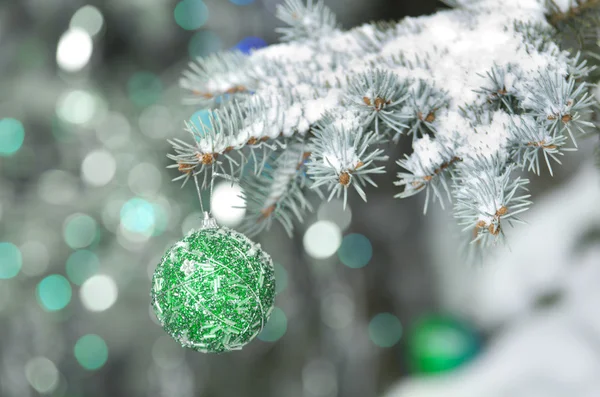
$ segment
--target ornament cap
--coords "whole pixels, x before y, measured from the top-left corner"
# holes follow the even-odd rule
[[[215,219],[207,212],[205,210],[204,215],[204,219],[203,219],[201,228],[203,229],[210,228],[217,228],[218,226]]]

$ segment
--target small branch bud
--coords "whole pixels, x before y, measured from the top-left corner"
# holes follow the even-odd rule
[[[339,183],[345,186],[348,186],[350,183],[350,175],[349,173],[345,171],[346,172],[341,173],[339,177]]]

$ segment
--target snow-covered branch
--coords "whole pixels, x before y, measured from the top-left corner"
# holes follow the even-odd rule
[[[577,135],[595,127],[589,118],[596,105],[589,80],[595,70],[590,52],[566,52],[560,31],[550,23],[561,12],[561,23],[573,17],[571,9],[537,0],[454,0],[456,8],[395,23],[371,23],[343,32],[331,11],[321,2],[287,0],[276,15],[289,26],[279,29],[285,42],[249,54],[223,53],[193,62],[180,83],[191,93],[188,102],[213,107],[210,125],[197,129],[197,123],[187,124],[193,143],[173,139],[174,155],[170,155],[184,180],[200,173],[205,184],[210,172],[225,173],[246,183],[252,232],[263,230],[277,217],[291,232],[293,215],[302,221],[302,210],[309,207],[304,195],[307,187],[326,189],[330,198],[342,195],[345,201],[351,187],[366,201],[367,185],[377,186],[371,175],[384,172],[385,146],[409,136],[414,150],[398,163],[403,169],[396,184],[403,189],[396,197],[408,197],[425,190],[425,210],[431,198],[441,202],[453,202],[454,212],[480,247],[495,241],[503,232],[500,220],[512,220],[530,204],[521,192],[528,180],[513,176],[516,167],[539,173],[542,160],[551,171],[551,163],[576,146]],[[248,162],[254,165],[252,172],[245,172]],[[598,9],[579,5],[580,11]]]

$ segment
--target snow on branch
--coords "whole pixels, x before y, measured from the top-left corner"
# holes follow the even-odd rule
[[[403,190],[396,197],[404,198],[425,191],[425,211],[430,201],[453,202],[454,212],[481,247],[494,242],[504,230],[500,220],[512,221],[529,205],[522,191],[528,180],[513,176],[513,169],[521,168],[540,174],[542,161],[548,168],[575,145],[577,135],[595,127],[589,118],[596,105],[589,82],[594,67],[588,52],[571,53],[561,48],[561,33],[550,24],[557,10],[541,0],[452,0],[456,8],[417,18],[367,24],[345,31],[340,29],[332,12],[320,1],[285,0],[276,15],[289,26],[279,29],[285,42],[260,49],[247,56],[236,52],[217,54],[190,64],[180,84],[192,94],[187,102],[218,108],[212,112],[211,125],[199,131],[194,122],[186,128],[193,138],[192,144],[173,138],[174,154],[170,155],[184,180],[199,174],[205,182],[210,172],[226,173],[242,180],[249,177],[247,198],[254,211],[255,233],[278,218],[290,232],[293,218],[301,220],[308,203],[303,195],[305,187],[325,188],[328,198],[343,196],[345,202],[351,187],[366,201],[367,185],[377,186],[373,175],[384,172],[385,147],[407,137],[412,141],[413,151],[397,162],[402,169],[395,184]],[[298,142],[302,142],[304,157],[298,153]],[[243,172],[252,163],[253,173]]]
[[[323,36],[327,36],[337,29],[336,17],[329,8],[324,5],[322,0],[315,1],[309,0],[305,6],[302,0],[286,0],[283,6],[279,4],[276,11],[276,16],[290,27],[278,28],[276,31],[283,34],[282,41],[294,41],[316,39]]]

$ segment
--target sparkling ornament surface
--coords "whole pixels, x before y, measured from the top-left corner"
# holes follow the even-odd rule
[[[183,346],[199,351],[220,353],[240,349],[257,335],[265,325],[273,309],[275,293],[275,281],[273,264],[269,255],[244,235],[228,228],[216,226],[213,219],[205,219],[205,226],[198,230],[193,230],[182,240],[173,245],[165,254],[154,273],[151,293],[153,309],[164,329]]]

